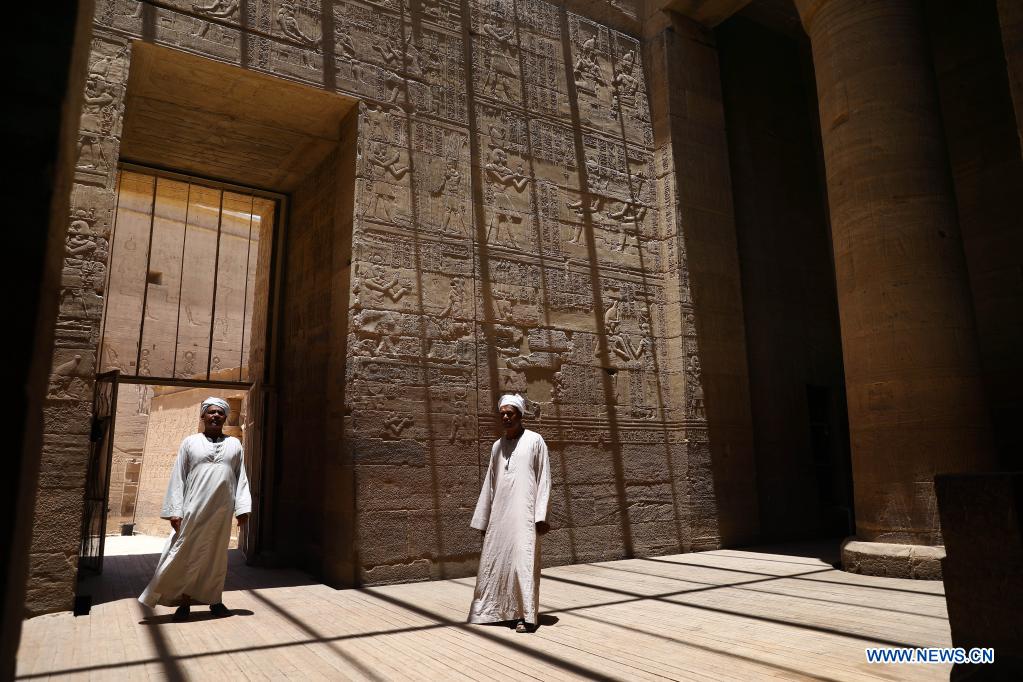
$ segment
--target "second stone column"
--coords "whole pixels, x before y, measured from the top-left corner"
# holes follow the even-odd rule
[[[934,473],[984,470],[993,462],[990,426],[980,376],[975,325],[935,84],[919,4],[913,0],[795,0],[813,51],[828,189],[848,399],[858,542],[848,543],[842,557],[848,570],[908,577],[940,577],[940,548],[920,548],[942,544],[933,483]]]

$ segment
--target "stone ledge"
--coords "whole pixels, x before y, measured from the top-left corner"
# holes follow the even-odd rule
[[[926,580],[942,580],[941,562],[945,557],[945,550],[943,546],[912,545],[861,541],[851,538],[842,543],[841,556],[843,571],[867,575]]]

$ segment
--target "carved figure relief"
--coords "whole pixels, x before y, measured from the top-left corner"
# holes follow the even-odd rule
[[[581,45],[579,53],[573,66],[573,73],[577,90],[595,97],[599,97],[600,89],[608,84],[604,71],[598,60],[596,50],[596,38],[592,36],[585,39]]]
[[[102,143],[102,138],[100,134],[92,132],[81,132],[77,147],[77,157],[76,168],[80,170],[91,170],[99,172],[107,172],[111,166]]]
[[[414,424],[414,420],[411,416],[405,415],[399,415],[392,411],[385,419],[383,423],[385,430],[385,438],[390,439],[398,439],[406,428]]]
[[[75,354],[72,358],[53,367],[50,375],[47,395],[48,399],[77,399],[81,397],[80,391],[72,391],[72,385],[78,377],[78,372],[83,358],[81,354]]]
[[[191,350],[186,350],[183,355],[182,373],[186,376],[190,376],[194,375],[196,368],[196,352]],[[145,352],[148,354],[148,348]],[[148,366],[148,359],[147,361],[147,368]]]
[[[137,403],[137,410],[136,414],[141,415],[150,415],[151,401],[153,394],[153,389],[151,386],[144,384],[137,384],[136,389],[138,398]]]
[[[455,277],[451,281],[447,305],[440,314],[441,317],[460,316],[464,316],[465,298],[465,287],[464,280],[460,277]]]
[[[208,5],[192,4],[192,10],[198,14],[212,18],[227,19],[235,18],[238,13],[240,4],[240,0],[214,0]]]
[[[637,103],[637,94],[641,83],[633,74],[636,59],[634,51],[628,50],[620,59],[616,65],[615,74],[612,80],[613,95],[610,113],[611,117],[617,117],[620,112],[622,106],[635,110]]]
[[[686,363],[686,401],[687,417],[694,419],[705,419],[704,394],[702,383],[702,370],[700,360],[695,350],[690,350]]]
[[[389,223],[404,223],[408,218],[402,213],[394,212],[399,195],[397,187],[394,182],[402,180],[409,171],[409,166],[401,162],[401,151],[385,143],[369,140],[368,145],[369,154],[364,157],[368,168],[367,189],[370,195],[369,203],[365,215]]]
[[[334,32],[335,46],[337,54],[346,59],[353,59],[356,55],[356,49],[349,32],[344,25],[339,24],[335,26]]]
[[[522,214],[515,207],[508,190],[520,194],[524,192],[530,180],[521,164],[514,172],[508,165],[508,154],[502,147],[495,147],[491,150],[490,161],[484,166],[493,198],[493,211],[487,229],[487,242],[505,245],[514,248],[520,247],[511,227],[522,223]]]
[[[359,278],[354,291],[358,294],[362,289],[371,292],[379,300],[386,299],[395,303],[401,300],[405,295],[413,290],[412,282],[401,278],[398,273],[387,274],[382,267],[376,264],[367,264],[364,275]]]
[[[509,102],[518,102],[520,98],[517,81],[519,71],[518,62],[518,48],[516,44],[514,27],[508,25],[498,16],[488,16],[482,25],[482,33],[491,40],[481,43],[481,46],[487,50],[482,58],[482,66],[485,72],[482,94],[492,98]]]
[[[304,32],[300,26],[297,14],[297,8],[295,0],[282,0],[277,13],[277,22],[283,34],[288,38],[306,47],[313,47],[318,46],[320,42],[320,38],[316,38]]]

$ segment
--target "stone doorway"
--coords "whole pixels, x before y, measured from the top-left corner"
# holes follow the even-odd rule
[[[137,551],[150,552],[170,531],[158,513],[181,438],[198,429],[197,406],[209,394],[225,398],[233,407],[226,430],[243,441],[256,508],[246,537],[233,536],[231,547],[239,547],[250,558],[274,541],[272,513],[278,380],[274,354],[285,267],[285,219],[293,212],[301,224],[309,213],[331,215],[334,197],[344,193],[351,202],[354,184],[323,193],[323,168],[339,155],[342,137],[355,140],[354,100],[140,41],[119,53],[128,63],[122,138],[115,154],[116,170],[108,186],[112,201],[111,229],[102,254],[106,270],[98,273],[106,280],[95,372],[120,371],[112,454],[107,461],[106,537],[128,533],[146,536]]]
[[[812,58],[795,6],[789,1],[752,3],[715,29],[727,129],[747,346],[761,533],[764,538],[831,537],[837,540],[855,532],[844,370],[831,237]]]
[[[100,351],[100,371],[115,376],[121,390],[115,393],[112,448],[103,478],[107,535],[167,536],[169,529],[160,516],[161,503],[180,440],[199,429],[196,407],[209,394],[226,399],[233,407],[225,432],[242,440],[247,456],[258,462],[262,448],[262,381],[266,373],[269,350],[268,304],[274,299],[273,255],[284,196],[134,165],[123,165],[119,171]],[[236,528],[231,546],[239,544]]]

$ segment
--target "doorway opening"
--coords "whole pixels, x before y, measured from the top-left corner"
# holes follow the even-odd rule
[[[83,522],[82,566],[100,572],[107,536],[147,538],[133,543],[141,553],[151,553],[171,531],[160,516],[163,498],[181,440],[199,430],[198,405],[210,395],[226,399],[232,408],[224,432],[241,440],[248,459],[257,459],[261,448],[262,381],[266,374],[270,343],[269,306],[274,297],[274,254],[284,197],[268,192],[125,163],[119,171],[100,351],[100,371],[116,385],[104,413],[103,439],[90,478],[90,487],[105,499],[86,512],[104,516]],[[132,549],[119,538],[119,554]],[[231,546],[239,545],[235,527]]]
[[[827,198],[812,55],[792,0],[756,0],[715,29],[727,130],[743,300],[762,540],[767,542],[820,538],[841,538],[854,533],[851,460],[846,415],[845,380]]]

